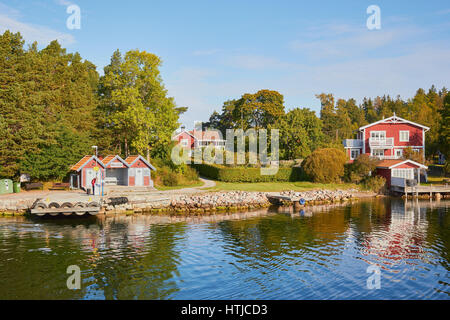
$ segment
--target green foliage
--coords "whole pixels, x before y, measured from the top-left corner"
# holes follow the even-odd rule
[[[305,173],[311,181],[324,183],[339,182],[344,175],[344,166],[347,160],[346,154],[341,150],[332,148],[316,149],[314,152],[303,161],[302,166]]]
[[[273,127],[280,130],[280,158],[285,159],[298,159],[307,157],[316,147],[324,141],[324,136],[322,132],[322,123],[313,110],[297,108],[290,111],[286,114],[280,117]]]
[[[424,164],[424,161],[423,150],[418,151],[414,151],[411,147],[406,147],[408,148],[404,148],[403,153],[403,159],[407,159],[420,163]]]
[[[157,168],[154,177],[156,186],[166,186],[170,187],[182,185],[190,185],[199,182],[199,178],[198,174],[196,170],[184,164],[177,166],[170,162],[170,164],[165,164],[164,160],[159,159],[154,162],[154,164]]]
[[[384,177],[378,176],[373,176],[371,177],[366,177],[362,182],[363,189],[368,190],[370,190],[377,193],[382,193],[385,191],[386,185],[386,180]]]
[[[357,157],[353,163],[347,164],[345,166],[345,180],[348,182],[359,183],[375,170],[378,160],[373,158],[366,154],[362,154]]]
[[[285,168],[280,167],[275,175],[261,175],[261,168],[237,167],[227,167],[219,165],[203,164],[193,164],[192,166],[198,171],[200,175],[212,179],[224,182],[263,182],[286,181],[301,181],[304,177],[301,168],[297,167]]]
[[[34,173],[32,178],[43,177],[62,177],[67,174],[69,167],[64,165],[64,160],[51,159],[50,152],[56,158],[67,154],[66,150],[61,150],[55,146],[65,147],[76,146],[74,151],[81,151],[78,147],[93,137],[93,133],[97,124],[94,114],[97,104],[96,93],[98,75],[93,64],[88,61],[83,61],[78,53],[72,54],[63,49],[57,41],[53,41],[45,48],[39,51],[35,42],[26,51],[23,47],[24,42],[20,34],[7,31],[0,38],[0,84],[0,136],[2,142],[0,148],[0,175],[4,177],[17,177],[21,172]],[[67,144],[62,138],[61,127],[71,136]],[[83,155],[78,153],[77,161]],[[40,169],[45,170],[41,174]]]
[[[72,165],[80,160],[80,154],[88,154],[91,148],[90,138],[82,134],[77,134],[65,128],[59,128],[60,132],[58,134],[54,142],[39,145],[39,151],[34,153],[27,153],[21,163],[21,169],[29,174],[35,180],[47,181],[52,179],[59,180],[63,180],[68,173],[68,168]]]
[[[119,146],[125,156],[129,155],[131,150],[137,153],[150,155],[154,157],[166,157],[170,152],[171,138],[172,134],[179,124],[178,119],[180,113],[184,112],[186,108],[176,108],[173,98],[167,97],[167,91],[162,83],[159,68],[161,64],[160,58],[153,54],[142,51],[134,50],[126,53],[124,58],[118,50],[113,54],[110,65],[106,66],[104,70],[105,74],[100,80],[101,109],[105,117],[104,128],[108,129],[114,136],[114,140],[109,142]]]
[[[279,92],[270,90],[261,90],[254,94],[243,94],[239,100],[229,100],[224,103],[221,114],[215,112],[210,116],[210,121],[204,125],[221,131],[224,136],[226,135],[225,129],[239,128],[245,130],[252,128],[258,129],[263,128],[267,129],[270,125],[274,124],[277,119],[284,114],[284,97]]]

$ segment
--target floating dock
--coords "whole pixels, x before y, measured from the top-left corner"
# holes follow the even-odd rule
[[[75,216],[93,215],[97,215],[101,208],[101,204],[97,202],[90,202],[86,203],[82,202],[73,203],[69,202],[60,203],[56,202],[52,202],[48,205],[44,202],[40,201],[43,199],[37,199],[31,208],[30,211],[31,214],[42,217],[48,214],[51,216],[57,216],[61,215],[66,216],[77,215]]]

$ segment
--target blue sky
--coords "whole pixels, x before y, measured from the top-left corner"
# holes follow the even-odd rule
[[[306,107],[318,111],[320,104],[314,95],[323,92],[332,93],[338,98],[355,98],[359,103],[364,96],[373,97],[387,93],[394,96],[399,94],[404,98],[411,97],[420,86],[427,89],[434,83],[438,88],[449,87],[450,63],[450,3],[446,1],[281,1],[246,0],[168,1],[38,0],[0,0],[0,33],[7,29],[21,32],[28,42],[36,40],[43,46],[56,37],[70,53],[77,51],[85,58],[96,64],[101,74],[115,49],[124,52],[135,48],[157,54],[163,61],[162,76],[169,95],[174,97],[178,106],[186,106],[190,109],[180,120],[190,128],[196,120],[206,121],[214,110],[220,110],[224,101],[263,89],[277,90],[284,95],[287,108]],[[65,10],[69,4],[77,4],[81,10],[81,30],[70,30],[65,26],[68,15]],[[381,30],[367,30],[367,7],[374,4],[381,8]]]

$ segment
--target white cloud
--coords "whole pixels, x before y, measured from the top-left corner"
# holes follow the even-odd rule
[[[20,32],[23,37],[25,41],[30,43],[36,41],[41,45],[45,45],[54,40],[58,40],[62,46],[66,46],[71,44],[75,42],[75,38],[71,34],[60,32],[44,26],[25,23],[18,20],[19,12],[15,10],[15,14],[11,15],[7,14],[0,14],[0,32],[2,33],[8,30],[15,32]]]
[[[303,54],[312,59],[337,58],[347,57],[348,58],[353,58],[374,50],[384,48],[397,43],[399,41],[412,40],[425,31],[413,26],[409,26],[401,28],[383,28],[380,30],[371,31],[363,26],[337,25],[326,25],[321,27],[311,28],[308,31],[302,38],[289,42],[288,47],[295,52]]]

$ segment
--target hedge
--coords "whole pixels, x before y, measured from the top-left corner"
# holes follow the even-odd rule
[[[275,175],[261,175],[261,168],[243,167],[229,167],[207,164],[191,164],[198,171],[200,175],[211,179],[226,182],[260,182],[289,181],[298,181],[305,180],[302,169],[299,167],[284,168],[280,167]]]

